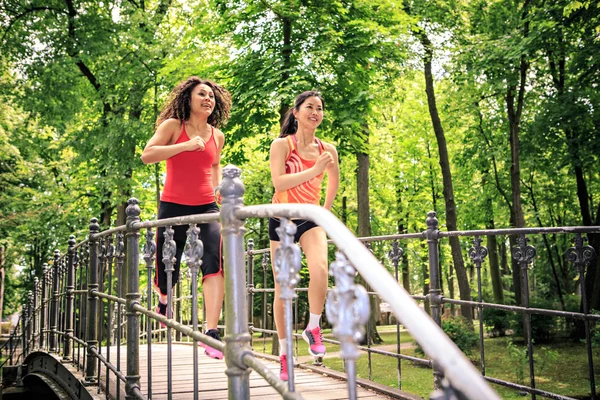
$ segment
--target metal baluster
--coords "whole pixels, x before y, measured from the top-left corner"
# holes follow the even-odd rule
[[[90,244],[88,240],[83,251],[83,263],[81,264],[85,273],[81,283],[86,289],[88,289],[87,285],[89,276],[90,264]],[[82,340],[87,343],[88,337],[87,323],[88,319],[88,304],[89,290],[86,296],[82,295],[82,316]],[[87,347],[83,350],[82,364],[82,368],[87,368]]]
[[[48,324],[46,308],[47,306],[47,296],[49,284],[48,277],[48,264],[44,263],[42,269],[42,283],[41,288],[42,292],[41,297],[40,325],[40,343],[39,345],[40,349],[45,349],[46,343],[45,339],[46,325]]]
[[[52,269],[53,273],[52,290],[52,300],[50,310],[50,324],[51,328],[50,337],[50,352],[55,353],[58,351],[57,346],[57,332],[58,308],[59,286],[58,272],[59,264],[59,260],[60,254],[59,250],[55,250],[54,255],[54,263]]]
[[[75,251],[74,247],[76,243],[75,236],[71,235],[68,240],[67,267],[66,303],[65,320],[66,323],[64,341],[63,362],[68,362],[72,361],[71,355],[74,320],[74,292],[75,287],[74,276],[74,265]]]
[[[86,372],[83,384],[87,386],[91,386],[96,384],[96,357],[94,353],[98,346],[97,335],[97,316],[98,300],[97,295],[93,293],[98,290],[98,240],[94,237],[99,231],[99,226],[97,218],[92,218],[89,227],[89,263],[87,277],[87,282],[88,296],[86,318],[87,324],[86,329],[87,351],[86,368]]]
[[[107,332],[106,359],[107,363],[106,368],[106,388],[105,392],[108,399],[110,392],[110,386],[109,371],[108,365],[110,364],[111,344],[112,344],[111,337],[111,329],[113,314],[112,316],[111,300],[107,300]],[[108,294],[113,295],[113,273],[112,275],[115,249],[113,242],[113,237],[109,236],[106,240],[106,258],[107,274]]]
[[[167,311],[166,315],[167,319],[172,319],[172,304],[173,300],[172,289],[172,277],[174,270],[174,265],[176,261],[176,244],[173,239],[174,233],[172,226],[167,226],[164,232],[164,241],[162,254],[167,280]],[[168,399],[171,400],[172,398],[172,334],[171,327],[167,326],[167,361]]]
[[[270,263],[269,254],[265,252],[262,257],[261,263],[263,274],[263,292],[262,296],[263,306],[263,328],[267,329],[267,304],[268,293],[266,292],[267,284],[267,271],[270,267]],[[266,353],[266,339],[267,333],[263,331],[263,353]]]
[[[74,336],[81,340],[81,300],[82,296],[80,294],[74,296],[74,308],[75,304],[79,304],[74,312]],[[81,252],[81,248],[74,251],[73,263],[74,277],[74,288],[77,289],[77,288],[81,289],[81,270],[79,262]],[[79,360],[80,353],[79,355],[80,346],[78,342],[74,342],[72,346],[72,359],[75,363],[75,346],[77,346],[77,355],[76,368],[79,372],[80,369]],[[79,296],[79,301],[77,300],[77,296]],[[77,274],[79,274],[79,278],[77,278]],[[79,281],[79,286],[77,282],[77,281]]]
[[[399,263],[402,258],[403,254],[403,250],[400,246],[398,240],[394,240],[392,243],[392,247],[387,254],[387,256],[393,264],[395,277],[396,282],[399,282]],[[401,354],[401,343],[400,324],[397,318],[395,318],[396,322],[397,351],[397,354]],[[398,356],[397,361],[397,379],[398,389],[402,389],[401,359]]]
[[[67,304],[67,282],[68,274],[67,255],[61,256],[60,269],[61,282],[60,297],[61,297],[60,302],[59,314],[60,320],[60,335],[63,353],[63,359],[65,356],[65,341],[67,318],[66,310]],[[68,359],[69,355],[67,352],[66,356]]]
[[[198,331],[198,277],[204,253],[204,247],[202,241],[199,239],[200,229],[196,224],[190,224],[187,233],[188,242],[184,250],[188,261],[189,269],[191,273],[192,314],[192,327],[194,331]],[[196,340],[193,340],[193,377],[194,399],[198,400],[198,344]]]
[[[32,331],[32,335],[31,339],[32,345],[32,349],[35,349],[37,344],[37,332],[39,328],[38,317],[38,312],[37,308],[38,304],[38,287],[39,283],[37,277],[34,277],[34,284],[32,294],[33,292],[33,308]]]
[[[116,236],[115,256],[117,264],[117,276],[119,277],[117,287],[118,297],[123,299],[123,290],[121,276],[122,278],[122,269],[125,255],[124,253],[125,249],[123,233],[119,232]],[[122,320],[122,304],[117,304],[117,326],[116,330],[117,336],[117,371],[121,371],[121,364]],[[120,399],[120,390],[121,380],[117,378],[117,389],[116,391],[118,400]]]
[[[280,287],[280,298],[283,302],[285,327],[287,342],[287,348],[288,360],[287,364],[288,376],[288,392],[295,392],[293,365],[293,354],[292,315],[292,300],[298,296],[295,289],[300,280],[299,272],[301,268],[301,255],[299,246],[294,243],[294,238],[297,228],[295,224],[285,218],[280,218],[280,226],[275,229],[280,239],[280,244],[275,253],[275,262],[276,281]]]
[[[250,346],[252,346],[252,342],[254,328],[253,323],[254,299],[254,252],[253,254],[254,247],[254,243],[253,239],[248,239],[246,252],[247,256],[247,286],[246,290],[247,294],[248,316],[248,322],[249,324],[248,329],[250,333]]]
[[[27,302],[28,314],[27,333],[26,337],[27,343],[27,353],[28,355],[31,351],[31,347],[33,332],[32,328],[33,314],[33,291],[29,290],[31,291],[28,291]]]
[[[127,301],[127,364],[126,387],[127,398],[130,399],[136,398],[141,389],[139,372],[139,348],[140,314],[133,308],[140,305],[139,280],[139,229],[134,228],[134,224],[141,222],[139,216],[141,212],[137,199],[130,198],[126,210],[126,214],[127,234],[126,232],[127,248],[126,264],[127,272],[127,293],[126,297]]]
[[[590,262],[596,258],[595,250],[592,246],[586,245],[584,247],[584,238],[577,232],[575,240],[575,246],[568,249],[566,253],[567,260],[575,265],[579,274],[579,279],[581,290],[583,313],[588,315],[589,311],[589,307],[587,299],[585,280],[585,271]],[[590,322],[588,319],[584,319],[584,324],[586,337],[586,341],[588,361],[588,368],[590,380],[591,398],[593,400],[597,399],[595,381],[592,347],[590,329]]]
[[[21,319],[22,324],[21,341],[22,351],[22,355],[23,361],[27,354],[27,325],[28,315],[27,304],[25,303],[23,304],[22,305],[22,321]]]
[[[484,336],[483,311],[482,284],[481,271],[482,263],[488,253],[487,247],[481,246],[482,240],[478,235],[473,240],[473,247],[470,248],[468,252],[469,257],[473,260],[477,269],[478,295],[478,301],[480,304],[478,307],[479,320],[480,352],[481,371],[483,376],[485,376]]]
[[[517,240],[518,246],[513,248],[512,254],[513,258],[519,263],[521,270],[521,280],[522,306],[529,309],[529,293],[528,270],[529,265],[536,254],[536,249],[532,246],[527,244],[529,240],[523,233]],[[523,319],[524,338],[528,348],[527,352],[529,364],[530,376],[530,382],[531,388],[535,388],[535,382],[534,361],[531,316],[530,312],[524,312]],[[531,393],[532,400],[536,399],[535,393]]]
[[[356,272],[353,266],[349,264],[345,256],[340,252],[336,252],[336,261],[331,263],[330,274],[335,280],[335,287],[328,293],[326,305],[326,316],[333,326],[333,334],[340,340],[340,355],[344,359],[347,376],[349,399],[353,400],[357,399],[356,372],[356,360],[360,354],[356,343],[363,339],[365,334],[365,324],[369,321],[370,311],[369,297],[365,288],[354,283]]]
[[[153,271],[156,249],[156,245],[153,240],[154,236],[154,231],[150,228],[148,228],[145,238],[145,243],[143,249],[143,258],[146,263],[147,277],[148,281],[147,290],[147,306],[149,310],[152,309],[152,271]],[[147,368],[148,390],[148,399],[152,398],[152,324],[150,319],[147,319]]]
[[[99,261],[98,276],[98,292],[104,293],[104,277],[106,269],[106,253],[107,249],[106,242],[107,238],[102,238],[99,242],[99,252],[98,257]],[[104,339],[104,319],[105,303],[104,298],[99,297],[98,300],[99,304],[98,305],[98,352],[100,356],[102,353],[102,343]],[[98,356],[97,365],[97,381],[100,383],[101,379],[102,365],[100,358]],[[97,388],[97,393],[101,393],[101,383]]]
[[[223,170],[223,179],[220,185],[220,191],[223,200],[220,214],[222,229],[223,250],[225,265],[224,269],[226,286],[225,319],[226,326],[225,349],[225,357],[227,368],[229,396],[232,399],[246,399],[250,398],[249,385],[249,377],[251,370],[243,364],[241,354],[252,351],[249,346],[250,336],[248,329],[246,295],[246,281],[244,253],[244,221],[235,217],[236,210],[243,205],[244,186],[239,178],[241,173],[240,169],[229,164]]]
[[[428,212],[426,221],[427,229],[425,233],[428,245],[428,253],[430,277],[430,290],[427,296],[430,302],[431,316],[437,325],[441,327],[441,312],[440,308],[441,304],[440,276],[439,265],[439,237],[438,222],[435,211]],[[443,376],[443,372],[437,364],[433,361],[434,388],[437,389],[441,388],[441,383]]]

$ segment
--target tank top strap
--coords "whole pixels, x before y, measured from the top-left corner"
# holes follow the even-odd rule
[[[318,138],[315,138],[315,142],[316,141],[318,145],[320,150],[320,154],[322,154],[325,150],[323,142]]]
[[[288,145],[290,149],[290,150],[287,157],[286,158],[286,162],[288,161],[297,148],[297,144],[295,135],[288,135],[287,137]]]

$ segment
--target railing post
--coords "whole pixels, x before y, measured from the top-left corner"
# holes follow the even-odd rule
[[[87,386],[95,385],[97,383],[96,374],[96,357],[94,353],[97,349],[98,345],[97,338],[97,314],[98,298],[94,292],[98,290],[98,239],[94,237],[99,231],[99,226],[97,218],[92,218],[89,227],[89,257],[88,280],[87,284],[88,296],[86,317],[87,321],[86,327],[87,349],[86,370],[83,384]]]
[[[25,302],[22,306],[22,314],[21,323],[22,329],[21,333],[22,351],[22,362],[27,355],[27,340],[26,338],[28,313],[27,309],[27,305]]]
[[[76,241],[74,235],[70,235],[68,242],[67,267],[66,301],[65,322],[65,332],[62,362],[71,362],[72,337],[74,330],[74,307],[75,273],[74,269],[75,247]]]
[[[586,269],[590,262],[596,258],[595,250],[592,246],[584,245],[584,239],[580,233],[576,233],[575,245],[567,250],[566,255],[567,260],[575,265],[580,278],[582,294],[581,294],[583,313],[587,315],[589,312],[589,307],[587,299],[585,280],[585,275]],[[584,323],[588,361],[588,366],[591,394],[591,400],[597,399],[594,371],[593,356],[590,328],[590,321],[584,318]]]
[[[360,355],[356,343],[364,338],[365,330],[364,325],[368,322],[370,314],[370,303],[367,291],[361,286],[354,283],[356,271],[353,266],[349,264],[345,256],[340,252],[336,252],[336,261],[332,262],[329,274],[335,278],[335,287],[327,294],[326,311],[327,318],[333,325],[333,333],[340,341],[340,355],[345,361],[345,368],[347,376],[349,399],[353,400],[357,399],[356,372],[356,360]]]
[[[528,270],[529,265],[536,255],[536,249],[532,246],[527,244],[530,240],[522,233],[517,239],[518,246],[512,249],[512,255],[519,265],[521,270],[521,297],[522,307],[529,308],[529,293]],[[524,312],[523,317],[523,322],[524,338],[528,348],[527,353],[529,363],[530,375],[530,387],[535,388],[534,358],[531,319],[529,312]],[[532,400],[536,399],[535,393],[531,393]]]
[[[30,289],[30,291],[28,291],[28,299],[27,303],[28,311],[28,318],[29,320],[27,324],[27,344],[28,354],[31,350],[31,348],[33,332],[32,327],[33,329],[33,315],[34,317],[33,308],[33,293]]]
[[[52,353],[56,353],[58,351],[57,342],[58,318],[59,287],[59,265],[60,251],[55,249],[54,254],[54,262],[52,268],[53,273],[52,288],[52,300],[50,310],[50,325],[51,329],[50,336],[50,347],[49,351]]]
[[[127,294],[126,293],[127,305],[127,364],[126,387],[126,399],[136,399],[135,391],[140,391],[139,360],[139,349],[140,315],[133,307],[140,304],[141,293],[139,293],[139,244],[140,230],[133,225],[140,222],[139,216],[141,212],[137,198],[131,198],[128,202],[128,206],[125,211],[127,216],[126,223],[127,227],[126,242]]]
[[[441,327],[441,297],[440,282],[439,259],[439,237],[438,222],[435,211],[428,212],[426,222],[427,228],[425,235],[427,239],[428,247],[429,270],[430,276],[430,290],[427,296],[430,302],[431,316],[435,323]],[[440,389],[442,385],[443,373],[435,361],[433,364],[434,384],[434,389]]]
[[[226,288],[225,315],[226,330],[225,343],[225,358],[227,367],[229,399],[241,400],[250,398],[249,383],[249,375],[251,371],[242,362],[243,355],[250,352],[246,300],[246,280],[244,254],[244,221],[235,218],[235,211],[243,204],[244,186],[240,178],[241,170],[233,165],[227,165],[223,170],[223,180],[219,187],[222,199],[221,217]]]
[[[39,279],[36,277],[34,277],[33,296],[33,314],[32,327],[31,346],[33,350],[37,344],[37,332],[39,328],[37,307],[38,305],[38,299]]]
[[[192,330],[198,331],[198,277],[202,263],[202,258],[204,254],[204,246],[199,237],[200,229],[196,224],[190,224],[187,233],[187,244],[184,251],[187,258],[192,280],[191,284],[192,302]],[[193,346],[193,381],[194,399],[198,399],[198,344],[195,339],[192,344]]]
[[[284,313],[285,331],[287,340],[287,352],[290,361],[287,362],[288,374],[288,392],[294,392],[295,388],[293,368],[293,359],[292,308],[292,302],[297,296],[295,289],[300,280],[299,274],[301,267],[301,255],[299,247],[294,241],[294,236],[297,230],[297,226],[286,218],[280,218],[280,226],[275,229],[280,239],[280,244],[275,253],[273,262],[275,267],[276,275],[276,282],[279,284],[280,292],[279,298],[283,301]]]
[[[254,243],[253,239],[249,239],[247,243],[247,294],[248,316],[248,328],[249,332],[253,332],[253,321],[254,299],[254,283],[253,285],[254,277],[254,256],[253,252],[254,248]],[[251,339],[250,346],[252,343],[252,334]]]
[[[41,349],[45,348],[45,334],[47,321],[46,320],[46,310],[47,300],[46,298],[47,294],[48,278],[47,280],[48,265],[44,262],[42,269],[41,289],[40,310],[40,329],[39,348]]]
[[[143,257],[146,263],[148,285],[147,286],[147,301],[148,309],[151,309],[152,303],[152,272],[154,268],[155,255],[156,251],[156,245],[154,241],[154,233],[152,229],[148,227],[145,239],[145,244],[143,248]],[[147,322],[147,361],[148,383],[148,390],[147,392],[148,398],[152,398],[152,321],[148,317]]]
[[[482,285],[481,270],[483,261],[488,253],[487,247],[481,245],[482,240],[478,235],[473,240],[473,246],[469,249],[468,254],[475,264],[477,271],[478,302],[480,303],[478,308],[479,324],[480,348],[480,356],[481,372],[484,377],[485,375],[485,361],[484,338],[483,308]]]
[[[392,247],[387,254],[388,260],[389,258],[394,267],[394,275],[396,282],[400,282],[400,278],[399,263],[402,258],[404,251],[400,246],[400,244],[396,238],[392,243]],[[399,320],[395,317],[396,333],[396,342],[397,346],[396,350],[399,355],[401,352],[401,341],[400,324]],[[401,390],[402,388],[402,366],[401,359],[397,357],[397,381],[398,389]],[[405,290],[409,291],[410,287],[405,287],[403,278],[402,281],[402,285]]]

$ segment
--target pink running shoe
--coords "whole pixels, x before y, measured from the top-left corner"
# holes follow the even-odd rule
[[[281,355],[280,358],[280,379],[284,381],[288,381],[289,377],[288,374],[287,355]]]
[[[317,357],[321,357],[325,355],[326,349],[322,341],[322,335],[320,327],[317,327],[311,330],[307,328],[302,334],[303,339],[309,344],[308,350],[311,355]]]
[[[205,349],[205,354],[210,357],[216,359],[223,359],[223,353],[220,351],[208,345],[204,344],[203,346]],[[218,329],[209,329],[205,334],[219,341],[221,341],[221,340]]]

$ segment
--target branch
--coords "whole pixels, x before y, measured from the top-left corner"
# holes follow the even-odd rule
[[[512,207],[510,201],[506,193],[503,189],[499,181],[499,177],[496,160],[495,156],[492,151],[491,156],[492,160],[492,164],[494,171],[494,176],[496,187],[497,189],[504,199],[510,210]],[[488,137],[487,137],[483,128],[483,117],[477,101],[475,105],[478,111],[479,121],[479,130],[485,141],[488,149],[492,150],[492,145]]]
[[[16,23],[22,18],[23,18],[29,14],[38,11],[46,11],[50,10],[65,14],[63,10],[48,6],[38,6],[36,7],[32,7],[24,11],[16,16],[9,24],[4,33],[0,42],[4,42],[5,37],[6,37],[13,26]]]

